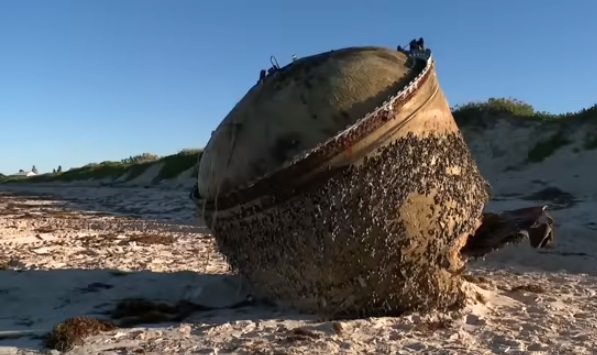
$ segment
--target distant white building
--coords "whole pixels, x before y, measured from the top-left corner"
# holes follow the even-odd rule
[[[24,176],[28,177],[32,176],[36,176],[37,174],[33,172],[29,171],[30,172],[25,171],[21,171],[11,175],[12,176]]]

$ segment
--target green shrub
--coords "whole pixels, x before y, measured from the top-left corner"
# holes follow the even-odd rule
[[[527,161],[535,163],[540,162],[550,156],[556,151],[560,148],[572,142],[563,132],[558,132],[550,138],[539,142],[528,152]]]
[[[550,121],[559,121],[569,123],[572,121],[592,122],[597,124],[597,104],[585,109],[579,111],[560,114],[553,114],[542,111],[536,111],[533,106],[520,100],[509,98],[491,98],[484,102],[474,102],[456,106],[452,108],[452,113],[456,121],[460,127],[473,126],[484,127],[488,124],[484,120],[493,116],[498,116],[502,115],[517,118],[521,118],[543,122]]]

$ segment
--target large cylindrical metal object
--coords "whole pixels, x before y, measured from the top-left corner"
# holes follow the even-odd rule
[[[252,88],[217,128],[206,148],[199,169],[198,191],[204,220],[213,233],[220,251],[226,256],[232,267],[248,280],[257,296],[299,309],[335,316],[389,315],[416,309],[438,309],[452,306],[462,301],[461,280],[457,273],[463,265],[459,251],[477,227],[487,197],[486,186],[451,114],[448,103],[440,87],[429,52],[405,53],[377,47],[360,47],[339,50],[300,59]]]

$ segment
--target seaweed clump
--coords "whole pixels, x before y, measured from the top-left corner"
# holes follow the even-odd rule
[[[85,338],[99,334],[103,332],[111,331],[119,328],[110,321],[93,318],[79,317],[74,318],[70,318],[54,326],[51,332],[47,334],[44,340],[45,346],[51,349],[55,349],[61,351],[68,351],[75,347],[75,346],[82,345]]]

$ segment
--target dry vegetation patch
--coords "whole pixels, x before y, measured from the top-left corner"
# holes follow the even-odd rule
[[[423,321],[417,324],[414,329],[421,332],[426,333],[431,333],[442,330],[449,329],[453,325],[454,321],[449,318],[439,318],[437,319],[431,319]]]
[[[524,285],[519,285],[511,287],[509,291],[512,292],[520,292],[518,291],[527,292],[541,294],[546,292],[546,289],[542,286],[538,284],[522,284]]]

